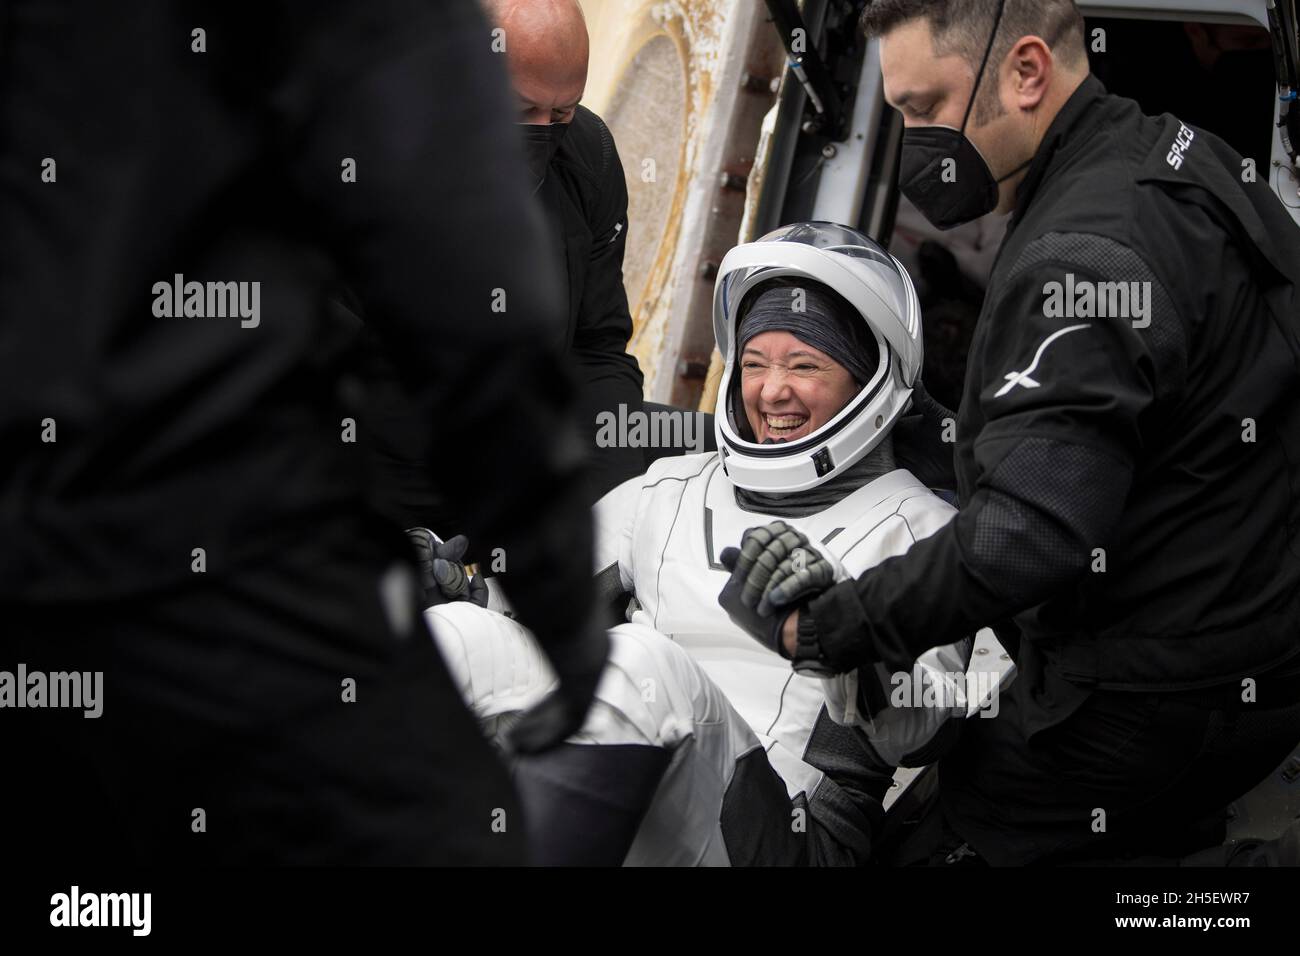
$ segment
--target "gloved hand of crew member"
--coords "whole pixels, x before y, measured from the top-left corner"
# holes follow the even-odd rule
[[[955,420],[955,412],[942,404],[929,394],[919,376],[913,384],[912,403],[912,411],[920,414],[927,423],[934,427],[943,428],[946,420],[951,419]]]
[[[955,424],[955,413],[941,404],[930,395],[919,376],[912,385],[911,404],[906,414],[897,420],[891,433],[896,461],[899,468],[905,468],[929,487],[952,490],[956,488],[952,443],[948,441],[950,425]]]
[[[782,641],[782,631],[786,618],[802,604],[834,585],[840,574],[838,563],[812,546],[805,535],[779,519],[767,525],[746,530],[739,548],[729,547],[720,552],[720,561],[732,574],[717,600],[733,621],[765,647],[789,658]]]
[[[414,546],[424,599],[422,605],[426,608],[463,599],[486,609],[488,602],[488,589],[481,575],[470,577],[463,562],[469,540],[462,534],[443,542],[427,528],[417,527],[405,531]]]

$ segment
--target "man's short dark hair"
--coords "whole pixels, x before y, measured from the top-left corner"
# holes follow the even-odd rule
[[[980,67],[997,12],[998,0],[873,0],[864,10],[860,24],[867,38],[880,36],[909,21],[923,18],[930,24],[936,55],[959,54],[976,72]],[[997,37],[989,56],[990,65],[1000,64],[1017,40],[1025,36],[1038,36],[1046,42],[1058,59],[1072,67],[1086,60],[1084,20],[1073,0],[1006,0]],[[1001,110],[996,95],[996,84],[989,82],[987,74],[981,82],[974,117],[978,125],[1000,114]]]

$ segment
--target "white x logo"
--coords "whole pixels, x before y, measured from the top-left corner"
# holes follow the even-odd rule
[[[1035,371],[1046,349],[1054,340],[1070,332],[1088,328],[1090,324],[1080,324],[1061,329],[1048,336],[1042,343],[1037,350],[1030,365],[1024,371],[1012,371],[1004,376],[1007,383],[993,397],[1001,397],[1018,385],[1028,389],[1040,387],[1040,383],[1030,376]]]

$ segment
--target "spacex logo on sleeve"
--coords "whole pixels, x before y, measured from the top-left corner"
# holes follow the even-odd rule
[[[1042,384],[1030,376],[1037,368],[1048,346],[1057,339],[1074,331],[1088,328],[1090,324],[1080,324],[1063,328],[1049,335],[1038,348],[1029,366],[1024,371],[1011,371],[1004,376],[1006,383],[993,397],[1002,397],[1018,385],[1027,389],[1038,388]]]

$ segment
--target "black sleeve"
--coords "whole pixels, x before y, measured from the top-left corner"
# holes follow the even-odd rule
[[[363,5],[286,2],[277,9],[277,25],[299,56],[273,97],[291,185],[311,212],[311,227],[327,242],[419,407],[437,410],[426,422],[437,457],[433,478],[463,519],[459,528],[485,548],[503,548],[510,600],[552,656],[604,652],[583,636],[593,610],[591,518],[580,489],[583,445],[570,418],[575,389],[558,348],[563,319],[557,286],[545,264],[540,216],[527,195],[522,148],[509,123],[507,87],[501,59],[491,52],[489,26],[472,0],[435,4],[377,0]],[[356,159],[356,182],[342,182],[339,165],[346,156]],[[476,475],[472,487],[461,479],[466,468]]]
[[[622,166],[612,136],[602,122],[593,116],[599,127],[602,150],[599,194],[589,224],[593,237],[582,298],[577,316],[572,351],[579,375],[579,414],[591,446],[595,447],[598,414],[606,410],[618,415],[618,405],[626,405],[629,412],[641,409],[643,377],[636,359],[626,352],[633,328],[623,278],[623,266],[628,230],[628,195]],[[590,480],[589,497],[594,501],[624,480],[645,472],[644,453],[640,448],[596,448]]]
[[[983,321],[991,322],[982,356],[980,402],[986,424],[974,440],[975,492],[951,523],[910,550],[827,592],[810,605],[822,649],[840,670],[878,660],[895,669],[905,669],[929,647],[953,642],[979,628],[1037,605],[1088,572],[1094,548],[1105,546],[1123,508],[1140,448],[1139,418],[1161,397],[1180,390],[1187,358],[1180,320],[1165,287],[1133,250],[1102,236],[1051,233],[1026,248]],[[1054,282],[1149,282],[1147,318],[1064,318],[1049,304]]]

